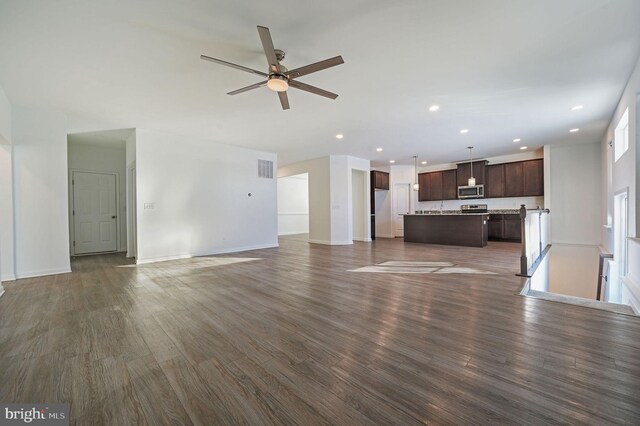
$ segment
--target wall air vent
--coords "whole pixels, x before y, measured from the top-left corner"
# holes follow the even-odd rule
[[[261,178],[273,179],[274,178],[273,173],[273,161],[259,159],[258,162],[258,177]]]

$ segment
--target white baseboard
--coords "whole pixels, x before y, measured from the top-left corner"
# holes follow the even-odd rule
[[[594,247],[598,248],[601,244],[599,242],[589,243],[585,243],[566,241],[551,241],[547,244],[558,245],[576,246],[583,247]]]
[[[17,280],[16,279],[16,275],[14,274],[7,274],[0,277],[0,282],[4,282]]]
[[[632,307],[636,315],[640,315],[640,281],[638,280],[630,274],[627,274],[627,276],[623,277],[621,281],[622,281],[623,289],[622,293],[623,297],[623,303],[628,302],[628,305]],[[625,293],[627,293],[626,296],[627,296],[625,301]]]
[[[294,235],[303,234],[308,234],[308,231],[304,232],[289,232],[279,233],[278,236]]]
[[[1,283],[0,284],[0,298],[5,292],[5,291]]]
[[[166,261],[183,259],[195,257],[199,257],[219,254],[232,253],[255,250],[280,247],[277,243],[269,243],[257,245],[222,249],[204,252],[173,255],[168,256],[144,259],[136,259],[136,264],[145,264]]]
[[[376,238],[388,238],[392,239],[396,237],[395,236],[390,234],[376,234]]]
[[[317,240],[313,240],[309,239],[308,241],[309,243],[327,245],[352,245],[354,241],[335,241]]]
[[[369,238],[365,238],[359,239],[360,238],[355,238],[354,241],[365,242],[370,242],[373,241]]]
[[[55,269],[41,270],[35,271],[31,271],[16,273],[16,279],[20,279],[38,277],[52,275],[63,274],[72,272],[70,268],[59,268]]]
[[[191,258],[195,256],[195,254],[183,254],[179,255],[174,255],[142,259],[136,258],[136,264],[140,265],[143,264],[153,263],[167,261],[184,259]]]

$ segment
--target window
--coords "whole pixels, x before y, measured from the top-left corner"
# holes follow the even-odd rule
[[[629,147],[629,112],[628,107],[622,116],[615,129],[614,149],[615,161],[617,162],[628,149]]]

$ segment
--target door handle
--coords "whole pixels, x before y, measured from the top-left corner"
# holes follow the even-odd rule
[[[113,219],[116,219],[118,217],[114,215],[115,216],[110,217]]]

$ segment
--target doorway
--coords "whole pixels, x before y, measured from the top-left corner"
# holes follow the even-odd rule
[[[309,173],[303,173],[301,174],[278,178],[277,183],[277,201],[278,223],[278,236],[289,235],[297,235],[301,238],[308,239],[309,229]]]
[[[135,129],[122,129],[67,134],[67,156],[69,173],[68,183],[70,256],[97,253],[126,252],[129,245],[128,224],[129,198],[128,189],[129,178],[127,166],[135,159],[134,149],[128,149],[135,146]]]
[[[113,173],[105,173],[72,171],[72,183],[73,251],[74,255],[94,253],[113,252],[118,249],[118,201],[119,197],[118,184],[118,176]]]
[[[410,192],[411,188],[409,183],[395,183],[393,186],[393,212],[394,234],[395,237],[404,237],[404,215],[410,213]]]
[[[609,301],[617,303],[621,303],[621,289],[622,279],[626,276],[627,272],[628,244],[628,188],[614,195],[614,258],[612,274],[612,282],[609,291]]]

